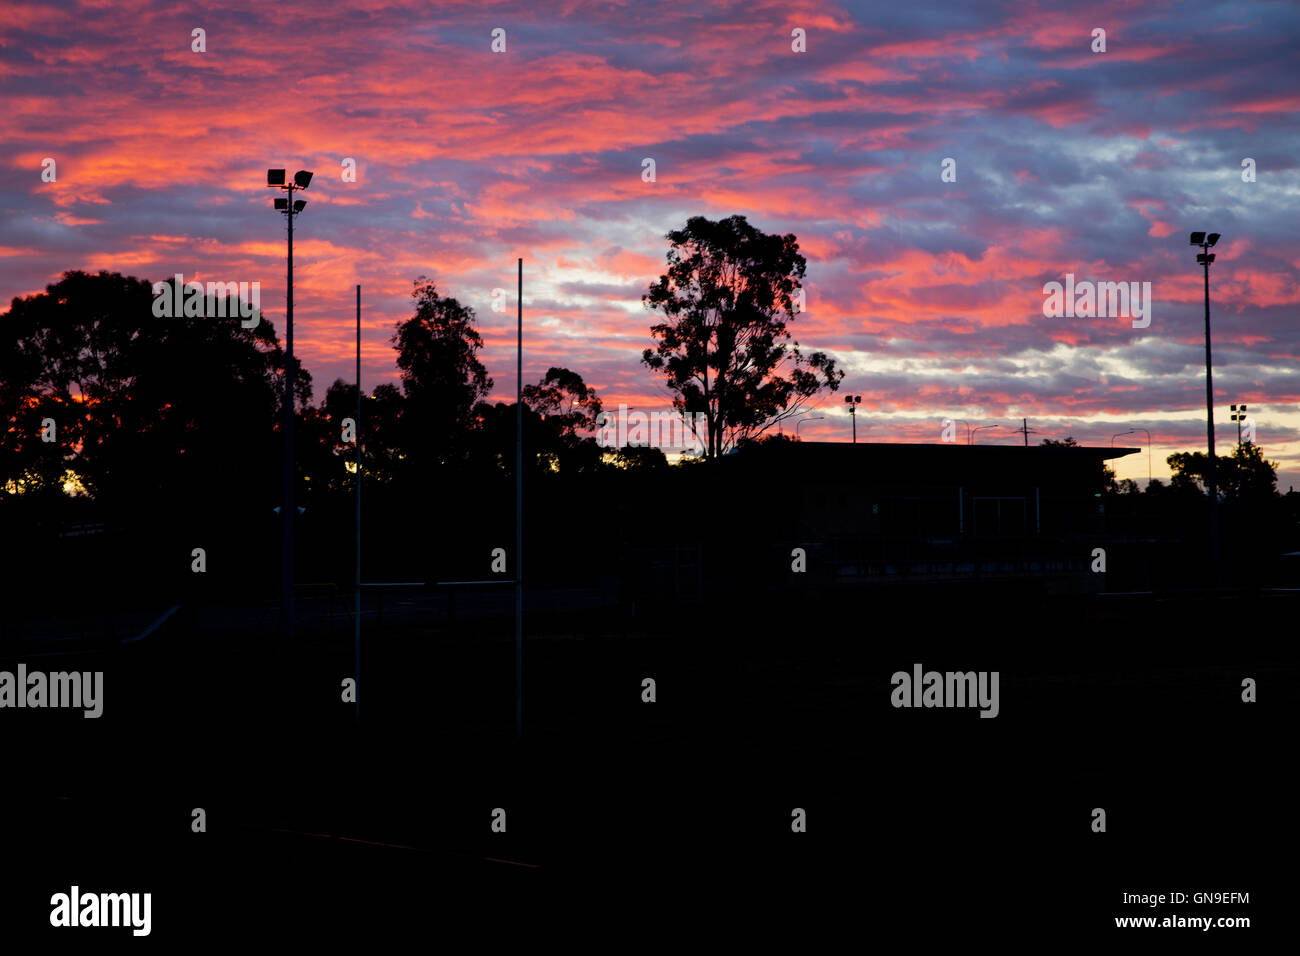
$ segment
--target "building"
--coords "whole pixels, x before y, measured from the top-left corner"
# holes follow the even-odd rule
[[[766,443],[723,458],[697,496],[722,511],[703,522],[705,589],[743,587],[748,579],[761,586],[849,588],[907,584],[1014,584],[1048,593],[1101,591],[1102,576],[1094,571],[1094,549],[1104,537],[1104,463],[1141,449],[1075,446],[777,442]],[[797,547],[806,554],[806,571],[795,570]]]

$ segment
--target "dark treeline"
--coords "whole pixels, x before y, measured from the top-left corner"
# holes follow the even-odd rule
[[[284,352],[269,320],[250,330],[231,320],[152,318],[150,282],[118,275],[70,273],[39,295],[18,299],[1,319],[0,418],[6,426],[0,453],[0,516],[5,524],[5,580],[36,596],[54,589],[60,599],[46,613],[109,601],[146,604],[223,593],[269,598],[275,594],[279,561]],[[514,566],[516,406],[485,401],[493,382],[475,355],[481,345],[471,311],[423,280],[414,290],[415,312],[393,335],[400,385],[382,384],[364,396],[358,425],[356,384],[336,380],[314,404],[311,373],[297,369],[296,457],[300,582],[349,584],[353,575],[357,443],[360,437],[365,512],[364,561],[368,580],[488,579],[493,549],[503,547]],[[528,535],[538,557],[530,578],[580,583],[600,573],[585,550],[616,530],[606,519],[611,499],[632,494],[644,501],[643,477],[668,469],[662,452],[650,448],[602,449],[594,438],[600,399],[576,372],[554,367],[525,390],[524,435]],[[205,549],[206,574],[192,573],[193,548]]]
[[[0,321],[0,516],[6,532],[6,580],[35,593],[58,580],[59,609],[234,596],[267,599],[276,594],[280,535],[284,354],[271,321],[156,316],[151,282],[118,274],[70,272],[40,294],[16,299]],[[362,397],[358,423],[356,384],[336,380],[316,403],[310,373],[296,367],[295,446],[299,584],[351,582],[354,564],[355,434],[361,446],[366,580],[479,579],[514,574],[515,403],[488,403],[494,382],[480,360],[474,312],[422,277],[415,282],[413,316],[398,323],[392,339],[400,382],[381,384]],[[642,299],[663,316],[641,361],[664,380],[678,412],[708,421],[702,440],[710,459],[756,438],[844,376],[823,353],[802,354],[786,328],[798,312],[804,263],[793,235],[769,237],[736,216],[715,223],[698,216],[670,235],[667,272]],[[534,585],[597,583],[627,533],[668,542],[652,512],[675,507],[660,482],[671,471],[661,450],[647,447],[603,448],[595,442],[601,399],[576,370],[553,368],[524,391],[523,428],[527,577]],[[492,571],[493,551],[505,549],[507,571]],[[193,574],[196,548],[204,549],[205,574]]]
[[[246,328],[237,318],[155,318],[151,282],[114,273],[69,272],[41,293],[16,299],[0,319],[0,521],[5,543],[1,571],[33,619],[89,609],[275,600],[280,562],[284,351],[269,319]],[[656,587],[644,564],[683,543],[701,545],[731,571],[727,586],[763,588],[779,580],[780,556],[770,554],[788,491],[752,448],[791,441],[770,430],[824,390],[835,391],[844,375],[823,353],[801,354],[787,327],[796,317],[804,264],[793,236],[766,236],[738,217],[714,223],[698,217],[670,236],[667,270],[642,299],[661,315],[641,362],[668,387],[676,411],[707,421],[702,459],[671,465],[658,448],[598,445],[602,399],[577,370],[553,367],[523,391],[524,576],[531,587],[598,587],[614,576],[624,596]],[[495,383],[482,363],[474,312],[423,277],[414,283],[412,316],[399,322],[392,337],[398,379],[363,394],[358,422],[356,384],[337,380],[317,400],[309,372],[296,371],[297,579],[301,585],[350,586],[353,578],[357,442],[361,448],[364,578],[368,581],[506,580],[514,574],[516,407],[487,401]],[[1147,577],[1177,579],[1203,537],[1206,459],[1201,453],[1171,455],[1174,480],[1145,490],[1104,473],[1097,480],[1109,535],[1166,542],[1168,554]],[[1246,573],[1298,543],[1296,495],[1278,496],[1274,466],[1249,442],[1219,460],[1226,554]],[[752,472],[718,468],[720,456],[737,451],[758,463]],[[206,573],[194,574],[195,549],[202,549]],[[495,549],[505,551],[505,571],[492,564]]]

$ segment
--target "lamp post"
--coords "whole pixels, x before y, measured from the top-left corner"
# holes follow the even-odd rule
[[[796,434],[797,438],[800,438],[799,427],[805,422],[809,420],[824,420],[824,416],[808,416],[798,420],[796,426]]]
[[[286,182],[286,171],[282,169],[267,169],[267,187],[284,190],[287,196],[274,199],[274,208],[286,216],[288,225],[286,307],[285,390],[285,445],[283,467],[282,510],[283,531],[282,548],[282,591],[281,612],[283,635],[286,640],[291,640],[294,632],[294,527],[297,514],[294,504],[294,431],[295,406],[294,393],[295,377],[293,345],[293,226],[295,217],[305,207],[306,201],[293,198],[295,190],[307,189],[313,174],[309,171],[299,170],[291,182]]]
[[[980,430],[986,428],[993,428],[1000,427],[999,423],[994,425],[977,426],[971,431],[970,436],[969,443],[974,444],[974,435]]]
[[[1195,260],[1203,266],[1204,276],[1205,328],[1207,428],[1211,555],[1213,583],[1216,587],[1220,580],[1219,506],[1216,467],[1213,403],[1212,365],[1209,285],[1209,265],[1215,261],[1215,255],[1209,252],[1221,237],[1219,233],[1191,232],[1190,245],[1201,248]]]
[[[955,423],[960,423],[966,426],[967,436],[967,444],[969,445],[971,442],[971,426],[965,420],[951,419]]]
[[[853,442],[856,443],[856,408],[862,401],[862,396],[858,395],[852,396],[846,396],[845,401],[849,406],[850,411],[853,422]]]
[[[1247,405],[1245,404],[1238,405],[1234,404],[1230,406],[1231,412],[1231,420],[1237,423],[1238,444],[1239,448],[1241,444],[1241,422],[1246,419]]]
[[[1113,449],[1114,438],[1123,435],[1141,431],[1146,434],[1148,447],[1148,488],[1152,480],[1151,473],[1151,438],[1149,430],[1142,428],[1134,428],[1122,433],[1118,433],[1112,437],[1112,442],[1111,446]]]

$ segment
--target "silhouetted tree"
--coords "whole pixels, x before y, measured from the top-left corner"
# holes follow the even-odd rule
[[[670,466],[662,449],[654,446],[639,446],[627,445],[611,452],[609,464],[616,469],[634,472],[649,472],[666,471]]]
[[[284,357],[269,321],[244,329],[238,318],[160,318],[153,315],[151,282],[111,273],[88,274],[72,270],[40,294],[14,299],[10,311],[0,316],[0,411],[5,439],[0,454],[0,483],[33,489],[61,487],[65,470],[71,470],[90,495],[122,505],[132,502],[154,506],[180,497],[192,501],[209,493],[227,502],[247,495],[272,474],[279,455],[275,439]],[[300,368],[297,393],[301,404],[311,395],[311,376]],[[53,419],[57,442],[41,442],[41,418]]]
[[[748,448],[763,448],[792,445],[800,440],[795,436],[779,433],[766,435],[755,438],[745,438],[738,441],[736,447],[738,451]]]
[[[401,448],[402,425],[405,403],[401,392],[394,384],[384,383],[375,387],[370,396],[364,397],[362,413],[363,442],[363,466],[366,479],[386,483],[392,482],[399,472],[405,453]]]
[[[548,435],[547,450],[554,452],[559,470],[588,470],[599,466],[603,451],[597,444],[594,435],[602,408],[602,403],[595,389],[586,385],[580,374],[561,367],[551,367],[539,384],[525,386],[523,396],[526,406],[538,414]]]
[[[0,321],[0,538],[22,542],[22,569],[0,567],[0,578],[13,582],[62,579],[60,607],[102,610],[132,604],[187,603],[228,584],[255,590],[274,579],[282,453],[281,414],[284,355],[267,320],[245,329],[239,317],[161,317],[154,315],[151,282],[114,273],[89,274],[73,270],[36,295],[16,298]],[[302,408],[311,395],[311,376],[299,369],[296,405]],[[207,574],[192,574],[190,560],[193,548],[205,549]],[[42,442],[41,418],[52,419],[54,442]],[[62,491],[67,486],[87,493],[71,498]],[[68,537],[61,533],[69,525],[84,526]],[[216,316],[215,300],[203,313]]]
[[[602,405],[595,389],[587,386],[580,375],[565,368],[551,367],[539,384],[524,386],[523,399],[530,408],[539,413],[567,444],[583,438],[581,433],[594,431]]]
[[[406,403],[403,447],[428,463],[445,459],[460,446],[475,422],[475,407],[491,390],[493,383],[477,354],[484,344],[474,326],[475,312],[453,298],[440,295],[432,281],[420,276],[411,297],[417,302],[415,316],[399,323],[393,337]]]
[[[663,373],[677,410],[707,416],[707,458],[719,456],[742,438],[753,437],[794,413],[823,388],[836,390],[844,375],[822,351],[804,356],[786,328],[796,317],[795,297],[806,269],[794,235],[767,235],[752,227],[742,215],[715,222],[703,217],[692,217],[683,229],[669,232],[668,270],[642,298],[648,308],[661,310],[668,320],[650,328],[657,347],[644,350],[642,360],[650,369]]]
[[[349,419],[353,421],[352,433],[359,440],[361,436],[361,429],[357,424],[357,386],[353,383],[337,378],[328,388],[320,406],[306,410],[300,430],[304,438],[298,459],[305,476],[310,479],[310,492],[348,492],[354,488],[357,443],[344,440],[345,424]]]
[[[1217,482],[1220,493],[1229,500],[1258,500],[1276,497],[1276,463],[1267,461],[1259,447],[1252,442],[1243,442],[1235,448],[1232,456],[1215,456]],[[1173,486],[1185,488],[1193,487],[1203,491],[1208,488],[1208,454],[1201,452],[1180,452],[1168,456],[1167,461],[1173,471]]]

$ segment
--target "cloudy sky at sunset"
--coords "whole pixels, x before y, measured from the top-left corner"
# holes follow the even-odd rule
[[[665,233],[694,216],[744,215],[765,232],[794,232],[808,261],[806,312],[791,326],[802,346],[830,351],[849,373],[840,394],[823,396],[803,438],[849,440],[842,394],[863,394],[859,439],[937,442],[944,416],[1003,427],[980,432],[981,442],[1014,443],[1022,415],[1041,437],[1105,444],[1130,427],[1152,431],[1156,477],[1170,451],[1205,449],[1203,286],[1188,231],[1222,232],[1211,277],[1219,451],[1236,439],[1227,404],[1249,402],[1266,456],[1281,462],[1280,489],[1300,484],[1300,69],[1300,6],[1290,3],[843,3],[754,0],[732,3],[444,3],[385,0],[202,4],[99,0],[74,4],[6,0],[0,23],[0,302],[39,291],[66,269],[117,271],[138,277],[260,282],[265,315],[283,335],[285,229],[264,183],[268,166],[316,172],[295,236],[295,340],[320,397],[334,377],[353,378],[354,284],[363,284],[364,387],[395,378],[392,326],[411,314],[411,281],[423,274],[476,311],[498,399],[514,400],[514,261],[525,259],[526,382],[561,364],[582,374],[609,406],[668,407],[668,396],[638,360],[653,319],[639,298],[664,265]],[[1128,319],[1044,318],[1044,282],[1078,279],[1152,283],[1152,324],[1136,330]],[[1145,454],[1121,462],[1120,477],[1146,478]],[[506,30],[506,52],[491,52],[493,28]],[[941,182],[943,159],[956,159],[956,182]],[[492,289],[507,289],[505,312],[492,312]],[[806,30],[807,52],[791,51],[793,29]],[[57,181],[41,182],[44,158],[56,160]],[[1106,30],[1106,53],[1092,53],[1094,28]],[[343,158],[356,159],[356,183],[341,178]],[[193,29],[206,31],[206,53],[191,51]],[[1255,160],[1257,182],[1242,182],[1243,159]],[[656,182],[642,182],[643,159],[655,159]]]

